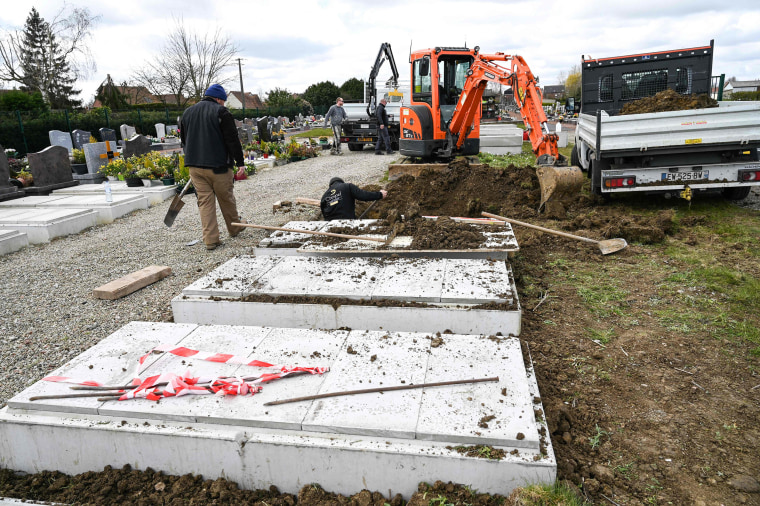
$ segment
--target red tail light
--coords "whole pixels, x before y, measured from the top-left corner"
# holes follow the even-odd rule
[[[755,182],[760,181],[760,170],[740,170],[739,173],[739,180],[743,182]]]
[[[636,186],[636,178],[633,176],[622,177],[608,178],[604,179],[604,188],[619,188],[632,187]]]

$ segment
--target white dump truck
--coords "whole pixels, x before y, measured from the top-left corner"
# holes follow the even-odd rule
[[[601,59],[583,59],[581,112],[578,118],[571,163],[589,172],[594,192],[603,196],[626,192],[647,192],[690,198],[693,192],[720,190],[727,199],[738,200],[745,198],[753,185],[760,185],[760,162],[757,157],[760,144],[760,102],[720,102],[718,107],[637,114],[617,115],[625,103],[671,89],[683,95],[710,93],[713,45],[712,40],[710,46]]]

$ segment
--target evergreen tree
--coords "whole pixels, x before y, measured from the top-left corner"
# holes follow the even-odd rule
[[[28,17],[23,31],[19,57],[23,77],[21,81],[25,91],[40,92],[51,108],[62,108],[80,105],[81,101],[73,99],[80,91],[73,88],[75,80],[65,54],[61,49],[50,26],[33,7]]]
[[[118,110],[127,109],[129,105],[126,97],[114,83],[109,73],[107,74],[107,78],[98,88],[95,97],[104,106],[106,106],[113,110]]]

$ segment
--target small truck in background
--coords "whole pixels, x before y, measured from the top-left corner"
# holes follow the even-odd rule
[[[758,158],[760,143],[760,102],[719,102],[719,107],[622,115],[616,115],[625,104],[670,89],[682,95],[709,94],[711,90],[713,46],[713,40],[708,46],[599,59],[583,58],[581,75],[582,89],[581,108],[575,135],[575,145],[571,153],[571,163],[588,172],[594,193],[607,197],[614,193],[635,192],[657,193],[691,199],[692,192],[720,190],[727,199],[741,200],[749,194],[752,186],[760,185],[760,162]]]

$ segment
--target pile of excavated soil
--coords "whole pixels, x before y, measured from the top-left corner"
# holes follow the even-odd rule
[[[668,111],[672,111],[718,107],[718,102],[705,94],[697,95],[682,95],[671,89],[667,89],[651,97],[646,97],[626,104],[621,110],[619,114],[622,115],[647,113]]]

